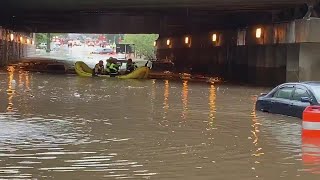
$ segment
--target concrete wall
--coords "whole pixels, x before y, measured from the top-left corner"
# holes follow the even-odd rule
[[[299,75],[300,81],[320,81],[320,43],[303,43],[301,44],[300,45],[299,64]]]
[[[320,80],[320,53],[316,52],[320,49],[320,31],[320,19],[314,18],[309,20],[298,20],[281,24],[259,25],[238,29],[218,30],[200,34],[186,34],[185,36],[169,37],[160,37],[157,41],[157,57],[160,61],[164,59],[173,61],[175,63],[176,71],[182,71],[206,74],[223,77],[230,80],[267,85],[274,85],[285,82],[291,81]],[[260,39],[256,37],[256,29],[261,28],[262,31]],[[189,38],[189,44],[184,42],[185,37]],[[215,33],[217,38],[213,43],[212,38]],[[167,46],[167,40],[171,43]]]
[[[32,43],[32,37],[28,37],[27,35],[23,35],[22,33],[15,33],[11,31],[0,27],[0,67],[2,67],[8,65],[11,61],[18,60],[21,58],[26,57],[30,55],[35,53],[35,47]],[[11,34],[13,34],[14,39],[11,39]]]
[[[300,44],[290,44],[292,45],[288,46],[287,55],[286,74],[286,82],[295,82],[299,81],[299,60],[300,48]]]
[[[191,48],[165,49],[159,50],[159,58],[163,59],[172,57],[177,71],[184,72],[198,73],[222,77],[229,80],[252,83],[256,83],[264,85],[271,85],[280,83],[286,81],[286,69],[287,57],[292,47],[288,45],[270,45],[262,46],[239,46],[225,47],[223,46],[207,48]]]

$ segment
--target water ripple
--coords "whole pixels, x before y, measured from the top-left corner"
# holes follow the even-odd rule
[[[317,170],[319,163],[318,153],[306,153],[305,151],[317,151],[319,146],[315,144],[304,145],[302,151],[301,130],[301,121],[293,118],[254,112],[256,96],[267,89],[261,88],[200,83],[194,83],[188,80],[179,81],[165,80],[122,80],[113,78],[107,79],[39,74],[20,71],[10,67],[10,71],[0,75],[0,105],[0,126],[0,179],[60,179],[73,177],[79,179],[140,179],[214,179],[237,179],[241,180],[254,179],[318,179]],[[13,79],[18,83],[15,89],[10,83]]]

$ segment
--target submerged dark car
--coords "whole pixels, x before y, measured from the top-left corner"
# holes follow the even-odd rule
[[[319,105],[320,99],[320,82],[303,82],[299,83],[287,83],[279,85],[267,94],[261,94],[258,98],[256,105],[256,110],[272,113],[302,118],[303,112],[307,106],[314,105]]]

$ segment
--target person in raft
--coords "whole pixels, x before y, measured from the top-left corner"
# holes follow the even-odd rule
[[[112,76],[114,76],[118,75],[120,66],[118,65],[117,60],[118,59],[112,58],[111,65],[110,63],[109,69],[110,73],[108,73]]]
[[[110,74],[110,66],[113,60],[113,59],[111,56],[110,58],[106,60],[106,70],[105,68],[106,74]]]
[[[100,60],[99,63],[96,64],[93,70],[93,76],[101,75],[104,74],[104,65],[102,60]]]
[[[133,59],[128,59],[126,66],[126,73],[129,73],[133,71],[137,68],[137,65],[131,60]]]
[[[145,65],[145,67],[149,67],[147,68],[152,69],[152,61],[148,60]]]

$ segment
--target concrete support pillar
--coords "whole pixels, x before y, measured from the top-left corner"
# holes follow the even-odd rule
[[[7,38],[6,38],[3,40],[3,44],[2,57],[2,61],[1,66],[6,66],[8,64],[9,54],[9,46]],[[8,37],[9,33],[7,30],[3,32],[5,33],[4,34],[3,37]]]
[[[48,54],[51,50],[50,43],[51,45],[51,37],[50,33],[47,33],[47,46],[46,51]]]
[[[5,47],[5,41],[4,40],[0,40],[0,67],[2,67],[6,65],[5,60],[5,52],[6,54]]]

